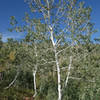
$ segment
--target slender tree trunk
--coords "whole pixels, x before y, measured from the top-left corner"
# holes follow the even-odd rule
[[[67,86],[70,74],[70,72],[72,65],[72,56],[70,56],[70,62],[68,68],[68,72],[65,83],[65,86]]]
[[[56,65],[57,69],[58,83],[58,100],[61,100],[62,95],[61,90],[61,81],[60,68],[58,59],[58,55],[56,49],[57,44],[55,43],[53,33],[53,28],[51,26],[47,27],[49,28],[50,35],[53,47],[55,55]],[[48,10],[48,23],[50,25],[50,11]],[[50,9],[49,0],[45,1],[47,2],[47,6],[48,8],[49,9]]]
[[[33,71],[33,76],[34,84],[34,88],[35,94],[32,96],[35,97],[37,93],[36,84],[36,78],[37,66],[37,55],[38,57],[37,52],[37,48],[35,43],[35,50],[36,62],[35,69]]]
[[[57,69],[58,82],[58,100],[61,100],[62,95],[61,90],[61,79],[60,68],[58,60],[58,56],[55,48],[55,57]]]
[[[58,55],[56,49],[56,43],[54,42],[53,31],[51,26],[49,26],[51,37],[52,44],[54,49],[55,57],[57,70],[58,83],[58,100],[61,100],[62,95],[61,90],[61,76],[59,63],[58,59]]]
[[[35,93],[34,93],[33,97],[35,97],[37,93],[36,86],[36,71],[33,71],[33,75],[34,85],[34,89]]]
[[[17,73],[15,77],[11,83],[5,88],[3,89],[7,89],[11,87],[15,82],[16,81],[19,74],[19,71],[17,71]]]

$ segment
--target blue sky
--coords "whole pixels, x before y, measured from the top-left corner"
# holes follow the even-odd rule
[[[3,41],[6,41],[7,37],[8,38],[20,39],[24,37],[26,35],[23,33],[14,33],[14,32],[12,33],[6,30],[9,28],[9,24],[10,16],[15,16],[17,20],[18,19],[20,22],[21,20],[24,16],[24,13],[28,11],[29,11],[28,7],[26,3],[24,3],[24,0],[0,0],[0,33],[2,33],[3,39]],[[98,31],[93,37],[93,38],[96,37],[100,37],[100,30],[99,32],[100,28],[100,10],[99,12],[100,8],[100,0],[84,0],[86,4],[87,5],[91,6],[93,10],[91,17],[93,19],[91,19],[94,24],[95,22],[95,28],[99,30]]]

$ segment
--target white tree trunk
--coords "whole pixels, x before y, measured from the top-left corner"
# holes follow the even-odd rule
[[[33,97],[35,97],[37,93],[36,84],[36,78],[37,66],[37,55],[38,57],[37,52],[37,48],[35,43],[35,50],[36,62],[35,69],[33,69],[33,75],[34,85],[34,89],[35,93],[34,93]]]
[[[70,72],[72,65],[72,56],[70,56],[70,62],[68,68],[68,72],[65,83],[65,86],[67,86],[70,74]]]
[[[17,71],[17,75],[16,73],[15,77],[11,83],[5,88],[3,89],[7,89],[11,87],[15,82],[16,81],[19,74],[19,71]]]
[[[61,90],[61,81],[60,68],[58,59],[58,55],[56,50],[56,46],[57,46],[54,40],[53,31],[52,27],[51,26],[47,27],[49,28],[50,36],[52,43],[55,55],[56,65],[57,69],[58,83],[58,100],[61,100],[62,95]],[[48,9],[48,21],[49,23],[48,24],[50,25],[50,11]],[[49,1],[50,0],[46,0],[47,4],[47,7],[50,8]]]
[[[56,50],[55,51],[55,56],[57,69],[58,82],[58,100],[61,100],[62,95],[61,92],[61,77],[60,72],[60,68],[58,60],[58,56]]]
[[[60,68],[58,58],[58,54],[56,50],[56,43],[54,42],[53,31],[51,26],[49,26],[50,33],[51,37],[52,44],[54,49],[55,57],[57,70],[58,82],[58,100],[61,100],[62,95],[61,90],[61,79]]]
[[[36,86],[36,71],[33,71],[33,75],[34,85],[34,89],[35,93],[34,93],[33,97],[35,97],[37,93]]]

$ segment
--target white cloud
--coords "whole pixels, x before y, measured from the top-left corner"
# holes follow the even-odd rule
[[[15,33],[11,32],[4,32],[6,33],[2,33],[2,39],[5,43],[6,42],[8,38],[12,38],[16,40],[17,40],[21,39],[25,37],[25,33],[19,33],[13,32]]]

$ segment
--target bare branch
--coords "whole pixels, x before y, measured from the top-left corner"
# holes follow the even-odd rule
[[[43,65],[53,63],[57,62],[55,61],[51,61],[47,62],[47,60],[45,63],[41,64],[38,65]]]
[[[61,41],[63,39],[59,39],[56,43],[56,46],[58,46],[58,45]]]
[[[17,75],[16,73],[15,77],[11,83],[5,88],[3,89],[9,89],[15,82],[16,81],[19,74],[19,71],[17,71]]]
[[[50,22],[50,13],[49,9],[50,11],[49,2],[50,1],[46,0],[47,2],[48,11],[47,9],[48,13],[48,18]]]
[[[62,67],[59,69],[63,70],[68,69],[68,67]],[[56,71],[58,70],[54,70],[52,71]],[[71,69],[72,69],[72,68],[71,67]]]
[[[57,54],[61,54],[59,53],[63,52],[69,48],[71,47],[69,46],[57,52]]]
[[[93,80],[85,80],[81,78],[73,77],[69,77],[69,79],[79,80],[83,80],[89,82],[95,83],[95,81]]]

